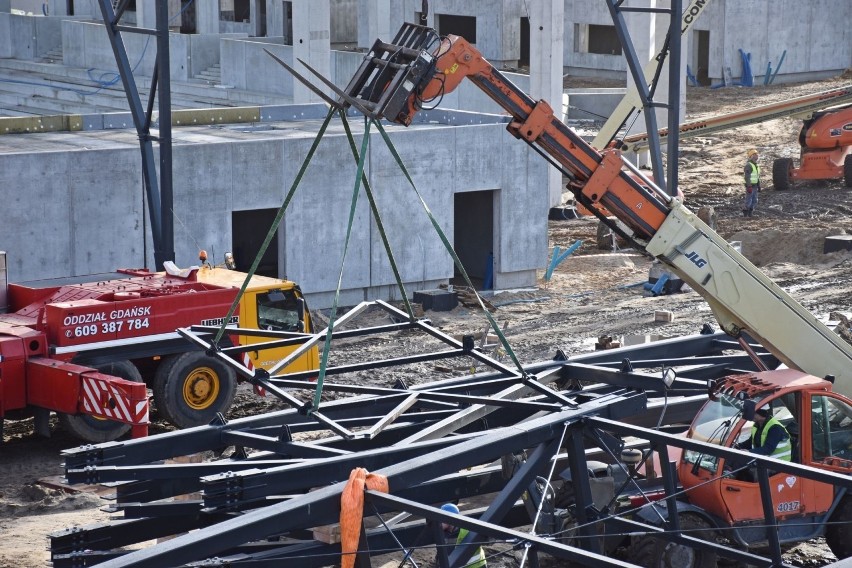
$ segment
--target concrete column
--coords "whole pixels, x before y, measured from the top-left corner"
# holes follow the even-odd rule
[[[196,17],[196,32],[199,34],[218,34],[220,31],[220,19],[219,2],[203,2],[195,1],[193,5]]]
[[[252,30],[251,36],[259,37],[265,36],[265,22],[262,22],[260,6],[261,0],[251,0],[250,9],[250,15]]]
[[[298,59],[305,61],[321,74],[326,77],[330,77],[330,0],[293,0],[292,4],[293,20],[293,46],[294,62]],[[320,102],[321,99],[298,81],[294,81],[294,103]],[[330,94],[324,86],[317,85],[324,91]]]
[[[0,13],[10,13],[11,11],[11,1],[9,0],[0,0]]]
[[[266,19],[267,37],[281,37],[283,34],[283,5],[281,0],[269,0],[267,3],[267,12]]]
[[[287,26],[286,24],[288,7],[293,3],[287,1],[277,0],[269,0],[267,4],[267,37],[283,37],[286,42],[292,42],[294,38],[290,37],[291,29],[295,30],[295,26]],[[296,7],[293,7],[294,12]]]
[[[156,29],[156,0],[137,0],[136,4],[137,20],[137,27],[152,29]]]
[[[387,42],[392,40],[397,29],[391,30],[391,0],[358,0],[357,6],[358,22],[358,47],[370,49],[377,38]]]
[[[558,117],[562,119],[563,115],[562,104],[563,84],[562,80],[563,70],[563,59],[564,3],[545,0],[533,0],[528,4],[530,24],[530,95],[537,100],[543,99],[549,103]],[[562,194],[561,173],[551,166],[548,170],[548,191],[550,206],[560,205]]]

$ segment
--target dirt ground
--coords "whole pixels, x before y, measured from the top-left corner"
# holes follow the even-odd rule
[[[839,182],[802,185],[785,192],[772,190],[771,163],[777,157],[798,157],[799,120],[786,118],[703,137],[682,140],[679,159],[680,183],[688,207],[713,206],[718,216],[717,231],[728,240],[742,242],[742,253],[811,311],[821,317],[832,311],[849,311],[852,294],[852,252],[822,254],[824,236],[852,232],[852,190]],[[704,323],[715,323],[707,305],[694,291],[659,297],[644,297],[640,283],[647,281],[651,261],[632,251],[603,252],[595,247],[597,222],[586,220],[550,221],[550,245],[564,249],[579,239],[584,242],[577,252],[559,264],[547,282],[542,271],[537,288],[504,292],[488,298],[496,308],[494,315],[521,362],[528,363],[552,358],[558,349],[570,354],[592,350],[597,337],[641,335],[668,337],[696,333]],[[6,422],[0,457],[0,567],[34,568],[49,565],[47,533],[107,519],[95,487],[71,492],[51,485],[62,471],[59,451],[79,444],[57,429],[49,440],[33,437],[31,421]],[[841,77],[814,83],[721,89],[688,88],[687,117],[693,119],[752,107],[821,91],[852,82],[852,73]],[[331,364],[395,354],[417,352],[424,347],[418,335],[351,340],[339,351],[333,351]],[[471,367],[424,363],[390,371],[358,375],[351,380],[389,384],[399,377],[411,383],[440,379],[453,374],[467,374]],[[740,213],[743,194],[741,178],[747,148],[758,148],[765,181],[754,217],[744,218]],[[426,312],[435,324],[450,334],[475,333],[484,329],[488,323],[479,311],[463,304],[450,312]],[[803,543],[786,555],[787,561],[800,566],[821,566],[835,559],[822,542]],[[236,417],[278,408],[277,401],[253,397],[249,389],[241,388],[230,416]],[[489,566],[517,566],[519,561],[510,554],[490,561]],[[655,310],[672,310],[675,319],[670,323],[654,322]],[[155,422],[152,432],[162,431],[167,426]],[[498,348],[492,354],[505,357]]]

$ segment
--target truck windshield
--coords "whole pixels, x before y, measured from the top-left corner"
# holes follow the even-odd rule
[[[724,445],[730,431],[740,417],[743,405],[743,401],[727,394],[719,394],[717,400],[707,402],[695,418],[689,433],[690,438],[711,444]],[[695,450],[685,450],[684,455],[684,460],[689,463],[712,472],[716,471],[718,463],[718,457],[707,455]]]
[[[297,298],[291,290],[272,290],[257,295],[257,304],[258,324],[261,329],[276,331],[289,331],[296,332],[301,331],[299,319]]]

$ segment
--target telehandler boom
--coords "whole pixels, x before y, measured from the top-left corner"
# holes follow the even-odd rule
[[[785,292],[676,199],[669,196],[613,149],[595,150],[556,116],[547,101],[536,101],[512,84],[463,38],[451,35],[440,39],[432,29],[405,23],[391,43],[376,41],[346,88],[338,93],[342,105],[352,105],[374,119],[384,118],[407,126],[416,114],[427,104],[454,90],[465,79],[472,81],[512,117],[506,129],[541,154],[571,180],[567,187],[582,205],[641,250],[655,257],[706,299],[723,330],[735,337],[746,331],[788,366],[819,377],[834,376],[837,391],[852,394],[852,348]],[[611,214],[627,227],[629,235],[605,217]]]

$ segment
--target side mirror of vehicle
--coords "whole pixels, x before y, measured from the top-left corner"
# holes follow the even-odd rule
[[[303,333],[305,330],[305,300],[302,298],[297,298],[297,303],[298,331]]]
[[[743,418],[748,421],[753,421],[755,416],[756,405],[755,401],[751,400],[747,400],[743,402]]]

